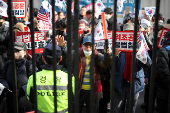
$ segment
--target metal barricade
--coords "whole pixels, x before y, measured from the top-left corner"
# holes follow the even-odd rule
[[[73,113],[73,109],[74,109],[74,113],[79,113],[79,74],[78,70],[79,66],[79,60],[77,60],[79,57],[79,45],[78,28],[79,24],[78,22],[79,4],[79,0],[74,0],[74,22],[73,21],[71,9],[72,5],[72,0],[67,0],[67,32],[68,36],[67,45],[68,51],[67,51],[68,83],[68,106],[69,104],[68,111],[69,113]],[[158,25],[158,20],[160,4],[160,0],[156,0],[156,12],[155,29],[154,34],[155,32],[154,38],[152,62],[152,66],[150,86],[149,108],[148,112],[151,113],[153,108],[152,104],[153,100],[154,81],[155,77],[154,78],[156,66],[156,53]],[[130,97],[129,107],[130,105],[129,113],[133,112],[134,90],[134,79],[136,55],[136,48],[137,34],[138,12],[139,4],[139,0],[135,0],[135,21],[134,32],[133,51],[132,72],[132,80],[130,88]],[[33,13],[33,6],[34,8],[33,0],[29,0],[30,4],[30,10],[31,32],[32,54],[33,69],[33,73],[34,95],[34,101],[35,113],[37,113],[37,101],[36,80],[36,72],[35,51],[34,34]],[[113,7],[114,5],[114,14],[113,35],[114,39],[113,37],[112,43],[113,53],[111,75],[111,102],[113,102],[115,93],[114,94],[115,80],[115,75],[114,77],[116,65],[115,64],[116,59],[115,61],[116,36],[116,32],[117,8],[117,0],[114,0]],[[12,85],[16,88],[13,91],[15,113],[19,113],[18,109],[17,84],[17,79],[16,72],[15,59],[14,54],[12,54],[11,58],[13,70],[11,71],[15,74],[13,74],[13,78],[14,84]],[[56,53],[55,48],[55,32],[53,32],[53,38],[52,36],[53,44],[53,58],[54,64],[53,62],[54,80],[54,103],[55,113],[57,113],[57,104],[56,93],[57,89],[56,84],[57,84],[56,77],[56,61],[55,57]],[[92,68],[90,71],[90,83],[91,87],[90,94],[90,105],[91,107],[89,112],[94,113],[94,107],[93,107],[95,99],[94,96],[94,84],[93,80],[94,82],[93,74],[94,76],[94,71]],[[11,46],[14,47],[14,41],[12,14],[12,6],[11,4],[12,0],[8,0],[8,9],[10,32],[11,42]],[[92,22],[92,45],[94,45],[94,6],[95,0],[92,0],[93,8],[92,6],[93,11]],[[52,30],[55,31],[55,23],[54,16],[55,6],[55,2],[56,1],[52,0],[52,26],[53,24]],[[74,63],[75,88],[75,94],[73,99],[72,86],[72,77],[73,71],[72,73],[73,68],[72,67]],[[92,51],[91,62],[91,63],[90,67],[94,67],[95,64],[93,58],[94,60],[94,51]],[[76,59],[72,64],[72,47],[73,49],[72,43],[74,43],[74,59]],[[111,113],[115,113],[113,111],[113,103],[111,103]],[[11,49],[11,53],[13,53],[14,53],[14,49]],[[72,27],[74,30],[74,36],[73,34]],[[92,46],[92,50],[94,50],[94,46]],[[73,37],[74,41],[71,41]],[[73,104],[73,100],[74,102],[74,107]]]

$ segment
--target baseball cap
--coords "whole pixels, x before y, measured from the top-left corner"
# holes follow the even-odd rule
[[[44,49],[43,53],[44,57],[51,58],[52,60],[53,56],[53,45],[54,44],[50,43],[44,47]],[[60,58],[62,54],[61,48],[57,45],[55,45],[56,53],[56,58]]]
[[[91,36],[87,36],[83,38],[83,45],[88,42],[91,43],[92,43],[92,37]]]
[[[14,47],[14,49],[21,50],[27,50],[27,47],[25,43],[21,42],[15,42]]]

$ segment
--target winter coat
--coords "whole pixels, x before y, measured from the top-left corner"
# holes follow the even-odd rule
[[[98,71],[99,67],[102,68],[107,68],[111,66],[112,59],[111,55],[106,55],[106,54],[104,55],[100,53],[97,53],[99,52],[95,49],[94,53],[95,57],[94,73],[94,85],[95,93],[95,97],[96,101],[98,99],[97,96],[99,91],[98,91],[99,89],[97,88],[102,87],[101,82],[99,82],[100,78],[99,72]],[[79,79],[80,83],[79,81],[80,85],[79,83],[80,87],[79,86],[80,90],[79,88],[80,91],[82,86],[84,76],[85,68],[86,65],[85,56],[82,48],[79,48]],[[63,59],[65,59],[67,55],[67,48],[62,48],[62,51]],[[75,60],[74,57],[73,60]]]
[[[7,53],[8,41],[9,43],[8,39],[9,31],[8,30],[8,26],[7,28],[4,24],[0,29],[0,76],[1,76],[5,63],[5,62],[7,59]]]
[[[28,80],[29,77],[32,73],[32,65],[31,61],[27,61],[25,58],[19,61],[16,61],[16,72],[17,76],[16,74],[17,80],[17,88],[18,100],[22,97],[26,95],[26,87]],[[1,77],[0,75],[0,83],[1,83],[7,88],[12,91],[13,91],[13,92],[8,92],[6,96],[7,108],[11,110],[12,113],[14,109],[13,106],[13,97],[14,93],[13,95],[14,89],[15,88],[14,85],[14,74],[12,73],[13,71],[12,72],[13,67],[12,66],[11,61],[7,61],[4,67],[3,72]]]
[[[136,71],[134,75],[134,94],[136,94],[142,92],[144,88],[145,77],[149,76],[149,68],[151,64],[145,65],[138,60],[136,58]],[[115,90],[121,93],[122,93],[123,83],[123,79],[124,73],[126,62],[126,54],[125,52],[121,52],[116,59],[116,66],[115,81]]]
[[[169,55],[170,51],[169,53],[170,49],[170,39],[168,39],[164,44],[162,47],[162,48],[159,49],[157,53],[157,60],[156,67],[156,71],[157,77],[160,79],[157,81],[155,81],[159,88],[163,89],[168,90],[168,89],[170,82],[170,66],[169,68],[170,64],[170,53]]]
[[[114,21],[112,20],[114,20],[113,15],[108,21],[107,19],[108,30],[113,30],[113,25]],[[116,22],[117,26],[116,30],[118,31],[122,31],[121,30],[119,26],[118,23],[117,24]]]

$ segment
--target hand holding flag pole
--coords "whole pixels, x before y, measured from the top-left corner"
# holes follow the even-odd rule
[[[102,18],[103,28],[105,40],[106,54],[107,52],[108,46],[108,42],[107,29],[106,24],[105,13],[103,11],[102,16]]]

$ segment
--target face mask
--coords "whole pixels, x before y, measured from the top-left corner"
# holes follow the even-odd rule
[[[60,35],[63,36],[64,35],[64,31],[57,30],[56,33],[56,35]]]
[[[163,20],[159,20],[159,23],[163,23]]]
[[[0,22],[0,27],[2,27],[2,23],[4,22]]]
[[[85,31],[84,30],[84,34],[90,33],[89,32],[89,30]]]
[[[14,53],[15,57],[15,60],[19,60],[23,59],[25,55],[24,50],[20,50],[22,51],[16,52]]]
[[[109,20],[110,16],[107,14],[105,14],[105,19],[108,20]]]
[[[87,51],[83,50],[84,53],[86,57],[87,57],[91,56],[92,52],[93,51]]]

